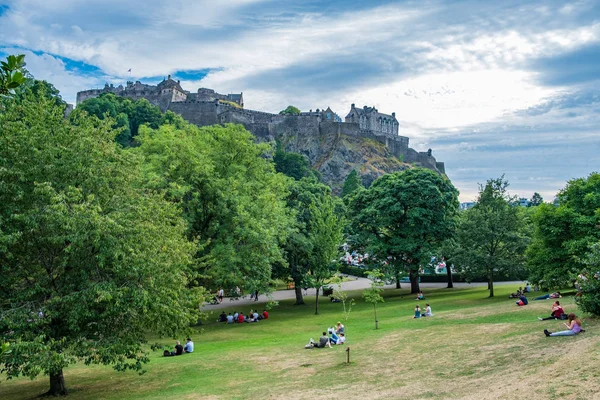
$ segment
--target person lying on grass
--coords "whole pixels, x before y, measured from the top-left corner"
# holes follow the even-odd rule
[[[538,317],[539,320],[543,320],[562,319],[566,319],[566,314],[565,314],[563,309],[560,305],[560,303],[558,300],[553,303],[552,307],[551,316],[549,317],[544,318]]]
[[[568,313],[568,322],[563,324],[569,329],[562,331],[552,333],[545,329],[544,333],[547,337],[552,336],[572,336],[577,334],[584,330],[581,329],[582,324],[581,320],[573,313]]]
[[[327,347],[332,348],[328,337],[326,332],[323,332],[321,337],[320,338],[318,343],[315,343],[313,339],[311,338],[309,342],[305,347],[306,348],[322,348]]]
[[[562,297],[560,293],[561,292],[552,292],[554,293],[544,295],[534,298],[534,300],[543,300],[551,298],[551,299],[560,298]]]

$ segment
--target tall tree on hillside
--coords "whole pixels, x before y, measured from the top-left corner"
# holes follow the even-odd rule
[[[49,374],[51,395],[67,394],[62,369],[76,362],[113,365],[116,370],[140,370],[149,359],[142,346],[147,331],[170,336],[184,332],[198,317],[198,309],[203,300],[199,291],[187,288],[191,274],[190,265],[193,247],[185,238],[185,225],[176,206],[141,188],[141,158],[116,147],[111,122],[81,116],[74,125],[64,118],[63,108],[42,92],[27,92],[18,100],[5,102],[5,111],[0,114],[0,257],[0,336],[11,345],[0,357],[0,369],[10,377]]]
[[[528,240],[523,231],[523,222],[518,213],[518,207],[510,206],[513,199],[507,193],[508,182],[502,177],[488,180],[485,185],[480,185],[478,202],[474,207],[465,211],[459,223],[455,239],[455,246],[452,259],[458,270],[469,277],[479,276],[483,275],[487,278],[490,298],[494,296],[494,276],[498,273],[509,273],[522,267],[524,260],[523,254]]]
[[[364,187],[356,170],[352,170],[345,180],[342,188],[341,197],[345,199],[348,196],[353,194],[357,191],[364,188]]]
[[[282,143],[277,143],[275,153],[273,159],[275,166],[275,170],[298,181],[303,178],[312,176],[319,180],[320,180],[320,175],[317,170],[312,169],[308,158],[302,154],[291,152],[286,152],[281,144]]]
[[[600,173],[592,173],[586,178],[580,178],[569,181],[564,189],[559,192],[557,196],[559,203],[558,207],[548,204],[543,204],[536,208],[533,218],[535,229],[532,242],[527,251],[527,262],[531,281],[538,283],[548,289],[564,286],[571,283],[581,270],[585,268],[584,260],[590,246],[600,240],[600,182]]]
[[[532,196],[529,202],[529,207],[534,207],[543,204],[543,197],[537,192],[535,192]]]
[[[414,168],[404,171],[385,175],[376,180],[369,189],[358,192],[351,200],[349,206],[351,220],[350,229],[355,243],[366,252],[375,256],[380,263],[387,262],[389,267],[386,273],[397,280],[401,272],[408,271],[410,275],[412,293],[419,292],[419,267],[430,260],[431,255],[442,241],[450,237],[454,228],[458,205],[458,192],[448,180],[430,170],[419,168]]]
[[[292,223],[285,203],[289,178],[275,172],[272,163],[264,155],[271,151],[270,144],[256,144],[252,135],[240,125],[213,126],[201,128],[179,121],[180,126],[162,125],[157,131],[142,126],[138,139],[141,145],[133,150],[146,159],[146,176],[148,188],[164,191],[167,198],[180,206],[187,222],[189,239],[197,241],[196,264],[201,276],[196,284],[204,286],[231,289],[237,286],[248,291],[268,291],[273,264],[284,262],[281,247]]]

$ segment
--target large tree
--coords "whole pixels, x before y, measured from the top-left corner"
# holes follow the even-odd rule
[[[154,189],[164,190],[166,198],[180,206],[187,222],[187,232],[189,239],[197,241],[196,264],[201,276],[196,283],[213,288],[220,286],[230,290],[238,286],[247,291],[268,290],[273,264],[283,262],[281,245],[285,240],[292,219],[286,208],[285,198],[287,194],[288,178],[275,172],[272,163],[265,156],[273,149],[267,144],[256,144],[252,135],[240,125],[213,126],[201,128],[179,121],[178,125],[162,125],[157,131],[142,126],[138,139],[141,145],[133,150],[145,157],[147,185]]]
[[[419,168],[414,168],[404,171],[385,175],[376,180],[369,189],[358,192],[351,200],[349,205],[351,220],[352,239],[356,245],[375,257],[380,264],[389,264],[387,269],[380,265],[387,275],[397,280],[401,272],[408,271],[410,275],[412,294],[419,291],[418,275],[420,266],[428,261],[437,246],[452,234],[458,207],[458,192],[447,178],[441,176],[430,170]]]
[[[527,238],[524,232],[523,219],[520,217],[518,207],[511,205],[512,200],[507,191],[508,183],[503,177],[489,180],[485,185],[480,185],[478,201],[474,207],[464,212],[460,219],[455,238],[455,246],[451,259],[459,271],[471,278],[484,275],[488,282],[489,296],[494,297],[494,289],[493,284],[495,275],[502,273],[507,274],[522,269],[524,260],[523,254],[527,244]]]
[[[47,374],[50,378],[50,395],[67,394],[62,369],[76,362],[111,364],[118,370],[140,370],[148,358],[142,345],[147,331],[171,336],[184,331],[196,320],[202,299],[198,290],[188,290],[192,247],[185,237],[185,225],[177,208],[158,195],[142,189],[141,158],[116,147],[111,122],[81,116],[72,124],[64,118],[63,109],[42,92],[25,92],[19,101],[5,101],[5,112],[0,113],[0,280],[0,335],[11,347],[0,358],[0,368],[9,377]]]
[[[530,274],[530,280],[540,284],[547,289],[562,287],[571,283],[581,270],[585,268],[584,260],[590,246],[600,240],[600,179],[600,173],[591,173],[589,177],[576,179],[569,181],[565,188],[559,192],[557,196],[559,203],[558,207],[548,204],[543,204],[536,208],[533,218],[535,229],[532,242],[527,251],[527,262]]]

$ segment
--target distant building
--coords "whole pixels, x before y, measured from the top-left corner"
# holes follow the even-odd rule
[[[463,202],[461,203],[460,204],[460,210],[466,210],[471,208],[475,206],[476,202]]]
[[[338,114],[333,111],[332,111],[330,107],[329,106],[326,110],[322,110],[318,109],[315,111],[310,110],[309,112],[301,112],[300,115],[305,116],[319,116],[321,119],[321,121],[338,122],[342,122],[342,120],[339,116]]]
[[[395,111],[390,115],[381,113],[374,107],[365,106],[362,108],[356,108],[355,104],[351,104],[351,109],[345,119],[345,123],[358,123],[361,129],[381,133],[392,136],[397,136],[398,134],[399,124],[395,116]]]

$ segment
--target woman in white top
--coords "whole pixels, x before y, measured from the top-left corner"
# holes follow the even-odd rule
[[[421,315],[424,317],[429,317],[433,316],[430,305],[427,303],[426,302],[426,307],[425,312]]]

